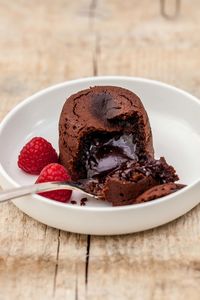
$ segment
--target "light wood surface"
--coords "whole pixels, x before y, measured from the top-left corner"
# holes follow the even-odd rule
[[[200,97],[200,0],[164,0],[140,0],[73,0],[42,1],[38,0],[0,0],[0,118],[4,117],[8,111],[25,98],[37,91],[50,85],[67,80],[92,75],[122,75],[141,76],[161,80],[182,88]],[[145,232],[123,236],[109,237],[86,236],[64,232],[43,225],[23,214],[12,204],[1,204],[0,215],[0,300],[21,299],[77,299],[100,300],[120,299],[149,300],[200,299],[200,207],[198,206],[186,215],[171,223],[156,229]]]

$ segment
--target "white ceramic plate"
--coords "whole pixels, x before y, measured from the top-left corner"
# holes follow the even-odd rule
[[[71,94],[94,85],[114,85],[128,88],[140,96],[149,116],[153,134],[156,157],[165,156],[168,162],[175,167],[182,183],[189,184],[186,188],[170,195],[154,201],[142,204],[119,207],[110,207],[107,203],[90,199],[86,206],[64,204],[36,195],[15,200],[15,205],[27,214],[37,220],[50,226],[65,230],[79,233],[103,235],[131,233],[155,227],[168,222],[182,215],[199,203],[200,177],[200,102],[193,96],[183,91],[160,82],[140,78],[120,77],[109,76],[111,77],[94,77],[66,82],[46,89],[30,97],[13,109],[6,117],[0,125],[0,182],[3,187],[8,188],[33,183],[36,178],[21,171],[17,166],[17,157],[20,150],[25,143],[34,136],[42,136],[46,138],[58,149],[58,122],[60,113],[66,98]],[[82,195],[74,193],[72,198],[78,200]]]

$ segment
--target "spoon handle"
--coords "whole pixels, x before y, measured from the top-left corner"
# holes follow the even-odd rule
[[[84,191],[81,187],[76,184],[72,182],[66,182],[68,183],[62,182],[44,182],[46,183],[42,183],[25,186],[9,189],[2,192],[0,192],[0,203],[4,202],[28,195],[42,192],[46,192],[56,190],[66,189],[80,191],[84,193],[86,195],[91,197],[91,196],[95,197],[92,195]]]

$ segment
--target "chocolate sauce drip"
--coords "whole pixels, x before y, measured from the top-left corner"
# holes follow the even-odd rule
[[[86,157],[87,155],[86,162],[87,178],[89,178],[100,175],[105,175],[109,173],[117,168],[123,163],[129,160],[137,160],[136,149],[136,144],[133,143],[133,134],[126,135],[128,134],[123,134],[122,136],[118,135],[111,138],[106,141],[98,138],[94,139],[93,140],[88,151],[87,152]]]

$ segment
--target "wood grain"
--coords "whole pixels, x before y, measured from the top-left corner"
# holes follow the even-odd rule
[[[155,1],[141,0],[114,0],[88,0],[28,1],[23,0],[13,1],[0,0],[0,119],[4,117],[8,111],[25,98],[35,92],[52,84],[70,79],[93,75],[120,75],[141,76],[164,81],[185,89],[200,97],[200,40],[199,36],[200,24],[199,14],[200,4],[198,0],[189,1],[181,0],[176,14],[176,0]],[[13,204],[2,204],[0,213],[0,300],[19,299],[106,299],[163,300],[186,299],[199,299],[200,289],[200,212],[199,206],[183,217],[171,223],[156,229],[136,234],[112,237],[91,237],[59,231],[41,224],[22,213]]]

